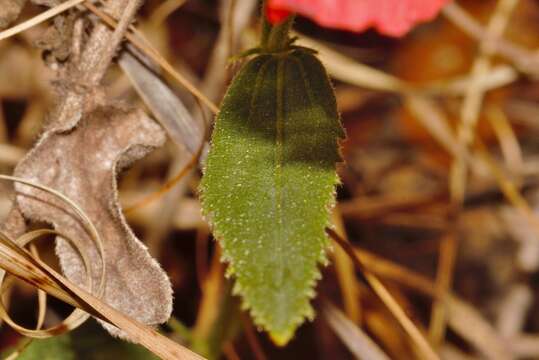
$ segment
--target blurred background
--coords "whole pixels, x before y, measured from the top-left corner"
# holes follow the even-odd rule
[[[343,144],[344,163],[337,167],[342,181],[333,220],[340,235],[348,239],[367,270],[378,276],[397,301],[444,359],[539,359],[539,123],[539,52],[539,0],[465,0],[449,3],[435,20],[418,26],[401,38],[384,37],[373,30],[355,33],[326,29],[299,15],[294,27],[300,44],[316,48],[334,82],[340,112],[348,137]],[[365,355],[370,347],[381,348],[390,359],[419,359],[417,347],[381,300],[370,290],[347,255],[335,244],[317,288],[316,319],[303,325],[290,345],[279,349],[252,325],[249,316],[240,310],[238,299],[230,294],[230,280],[224,278],[218,251],[200,211],[197,195],[200,168],[190,170],[162,198],[126,212],[129,223],[171,277],[175,297],[173,319],[159,330],[211,359],[334,359],[373,358]],[[217,104],[241,62],[230,62],[230,57],[256,45],[259,32],[259,2],[252,0],[147,0],[135,25],[166,60]],[[55,97],[55,72],[69,56],[61,42],[68,16],[41,24],[0,42],[0,173],[9,174],[39,136]],[[171,140],[164,146],[120,176],[121,205],[127,207],[161,188],[192,157]],[[49,343],[62,349],[56,358],[97,359],[152,359],[145,350],[111,338],[92,319],[79,329]],[[34,327],[36,315],[36,291],[18,280],[1,294],[13,318],[25,326]],[[145,105],[118,65],[112,67],[106,77],[107,96]],[[211,113],[200,110],[190,93],[165,73],[164,77],[195,119],[211,124]],[[0,351],[19,346],[25,340],[5,324],[0,327]],[[50,298],[45,324],[52,325],[71,311],[67,305]],[[0,184],[0,220],[6,217],[12,200],[11,184]],[[52,241],[42,241],[38,245],[41,256],[57,267]],[[44,7],[27,3],[17,23],[43,12]],[[23,351],[21,358],[39,358]]]

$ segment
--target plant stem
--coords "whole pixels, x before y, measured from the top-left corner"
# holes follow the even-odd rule
[[[106,12],[121,19],[113,32],[105,23],[97,23],[82,53],[79,61],[71,66],[70,71],[66,73],[66,78],[74,80],[76,86],[68,90],[66,95],[53,112],[52,121],[53,125],[57,130],[64,131],[68,130],[75,126],[86,108],[92,108],[88,104],[96,101],[91,97],[96,95],[96,89],[99,85],[128,27],[131,23],[142,1],[138,0],[109,0],[104,8]]]

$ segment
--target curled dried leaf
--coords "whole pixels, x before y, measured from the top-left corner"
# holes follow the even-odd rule
[[[145,247],[135,236],[125,221],[118,202],[116,179],[118,172],[156,147],[161,146],[165,140],[164,131],[140,109],[129,109],[117,104],[108,104],[96,108],[82,115],[74,128],[67,131],[53,127],[45,132],[35,147],[19,164],[14,172],[16,176],[39,183],[61,192],[78,204],[95,225],[104,242],[106,280],[103,298],[107,303],[131,317],[146,324],[157,324],[167,320],[172,310],[172,293],[168,278],[155,260],[150,256]],[[78,247],[89,257],[91,278],[95,283],[99,283],[102,266],[99,250],[73,213],[66,210],[59,201],[48,193],[22,184],[16,184],[16,205],[26,220],[47,222],[52,224],[56,230],[78,241]],[[62,237],[58,237],[56,249],[62,269],[67,277],[76,284],[86,284],[86,273],[82,259],[77,250]],[[122,336],[121,332],[109,325],[104,325],[111,333]]]
[[[59,335],[74,329],[84,323],[91,315],[80,309],[76,309],[59,324],[46,329],[41,329],[41,325],[39,320],[36,329],[28,329],[18,324],[10,317],[0,300],[0,318],[11,327],[21,334],[27,337],[41,339]],[[19,246],[23,247],[35,240],[48,235],[63,235],[52,230],[44,229],[30,232],[25,234],[14,240],[5,238],[6,236],[0,233],[1,241],[7,242],[12,241]],[[5,270],[0,270],[0,293],[3,293],[6,283],[4,282]],[[90,268],[89,262],[87,256],[81,252],[81,256],[86,270]],[[94,288],[91,278],[87,278],[87,285],[90,289]],[[45,313],[45,308],[40,305],[40,319]],[[42,298],[47,295],[43,290],[39,290],[40,297]],[[77,247],[76,242],[64,235],[65,238]],[[102,289],[103,282],[99,288]]]

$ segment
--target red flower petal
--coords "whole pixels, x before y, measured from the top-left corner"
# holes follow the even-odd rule
[[[271,24],[277,24],[285,20],[291,13],[290,11],[284,9],[272,7],[267,6],[266,13],[268,19]]]
[[[303,15],[312,19],[319,24],[326,27],[357,32],[363,31],[370,27],[374,27],[382,34],[393,36],[401,36],[408,32],[415,24],[430,20],[435,17],[440,10],[449,0],[268,0],[268,9],[283,9]]]

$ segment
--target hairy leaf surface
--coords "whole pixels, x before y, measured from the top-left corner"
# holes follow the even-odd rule
[[[305,317],[313,318],[313,311],[309,303],[314,294],[313,286],[320,276],[317,264],[326,261],[325,253],[328,243],[324,230],[329,224],[329,211],[334,202],[335,186],[338,181],[334,166],[340,159],[337,140],[344,136],[337,111],[333,90],[323,67],[312,53],[303,49],[295,49],[284,53],[259,55],[247,63],[236,77],[225,96],[212,138],[212,144],[201,186],[201,192],[204,212],[213,226],[214,234],[223,247],[224,258],[229,264],[228,272],[236,278],[235,292],[242,295],[244,307],[249,308],[256,323],[268,331],[276,344],[286,344]]]

